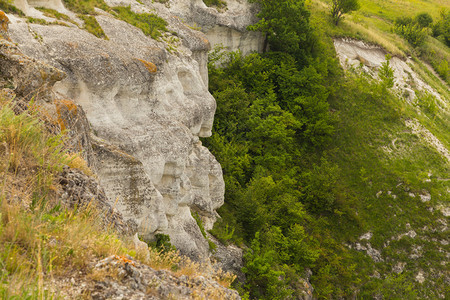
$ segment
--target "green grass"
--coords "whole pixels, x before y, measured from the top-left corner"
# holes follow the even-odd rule
[[[370,242],[373,247],[382,251],[387,262],[377,264],[363,259],[351,252],[352,262],[358,265],[359,278],[362,279],[361,293],[376,289],[384,290],[388,284],[387,278],[376,283],[365,277],[375,270],[382,274],[389,274],[392,270],[391,262],[407,262],[409,272],[404,274],[403,283],[410,285],[419,298],[427,296],[432,298],[437,297],[436,291],[445,292],[445,286],[442,277],[431,286],[417,285],[414,278],[421,269],[427,274],[438,270],[445,273],[445,266],[440,265],[440,261],[446,261],[445,254],[436,250],[437,242],[424,244],[423,237],[446,239],[441,233],[432,231],[437,219],[441,217],[440,213],[430,209],[442,203],[450,203],[445,181],[437,179],[449,177],[450,163],[431,146],[405,126],[405,120],[412,117],[416,118],[427,126],[435,126],[430,129],[447,145],[449,135],[448,118],[439,115],[433,120],[396,97],[364,79],[356,77],[348,72],[346,83],[337,93],[331,105],[338,115],[336,133],[329,151],[331,160],[337,163],[342,171],[340,178],[341,184],[347,188],[351,197],[358,200],[349,202],[361,221],[359,228],[355,228],[350,218],[335,216],[331,218],[333,236],[344,242],[348,241],[364,232],[371,231],[373,236]],[[411,259],[412,245],[423,245],[424,255],[417,259]],[[397,241],[396,237],[409,230],[407,224],[420,235],[413,239],[405,237]],[[430,192],[432,201],[424,203],[420,201],[419,194],[425,191]],[[320,275],[313,274],[312,283],[323,283]],[[408,193],[415,193],[415,198],[411,197]],[[430,230],[421,230],[427,225]],[[432,173],[430,182],[428,173]],[[428,118],[429,122],[423,122]]]
[[[27,17],[27,23],[30,23],[42,25],[52,25],[69,26],[65,23],[60,21],[57,21],[49,22],[43,19],[30,17]]]
[[[44,13],[45,16],[57,19],[58,20],[65,21],[76,25],[78,24],[74,21],[68,16],[57,11],[56,10],[42,7],[36,7],[37,10],[39,10]]]
[[[83,29],[84,29],[99,38],[103,38],[103,39],[107,40],[108,38],[104,32],[100,25],[94,16],[82,15],[78,15],[78,17],[84,21]]]
[[[102,0],[63,0],[65,7],[70,10],[77,13],[82,14],[91,14],[91,15],[95,14],[95,8],[99,8],[105,11],[110,11],[110,7]]]
[[[162,36],[162,33],[168,31],[166,27],[168,23],[163,19],[154,14],[142,13],[144,14],[138,14],[133,12],[130,7],[114,7],[113,10],[116,14],[116,17],[142,30],[145,35],[150,36],[154,39],[157,39]]]
[[[7,13],[11,13],[16,14],[20,16],[24,16],[25,14],[19,9],[13,5],[8,2],[10,1],[3,0],[1,1],[0,2],[0,10],[1,10]]]

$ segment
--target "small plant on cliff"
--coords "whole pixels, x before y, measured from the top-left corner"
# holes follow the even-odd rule
[[[196,212],[193,214],[192,215],[196,222],[203,236],[207,241],[209,246],[209,250],[213,252],[217,249],[217,247],[215,243],[210,240],[207,236],[206,232],[204,228],[203,223],[198,213]]]
[[[42,7],[36,7],[36,9],[42,11],[45,16],[57,19],[58,20],[66,21],[76,25],[78,24],[74,21],[68,16],[57,11],[56,10]]]
[[[378,74],[384,86],[388,88],[392,88],[394,85],[394,72],[392,68],[390,66],[390,61],[391,57],[388,53],[385,57],[386,61],[382,63]]]
[[[203,0],[204,3],[209,7],[214,6],[220,8],[225,8],[227,5],[225,1],[221,0]]]
[[[0,10],[1,10],[7,13],[12,13],[16,14],[20,16],[24,16],[25,14],[19,9],[10,3],[13,1],[3,0],[1,1],[0,2]]]

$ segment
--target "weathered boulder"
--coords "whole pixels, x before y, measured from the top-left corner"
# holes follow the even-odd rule
[[[49,94],[51,89],[56,82],[64,78],[65,74],[56,68],[42,62],[38,61],[23,54],[15,44],[5,39],[0,38],[0,78],[2,78],[0,84],[3,87],[8,87],[13,88],[17,96],[21,97],[27,100],[34,98],[39,99],[41,98],[48,101],[51,99]]]

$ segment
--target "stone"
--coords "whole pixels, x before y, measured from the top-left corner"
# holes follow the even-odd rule
[[[369,232],[366,233],[359,237],[359,240],[370,240],[373,235],[373,233]]]
[[[3,80],[8,80],[16,95],[27,100],[28,101],[32,99],[36,101],[43,99],[47,101],[51,100],[50,90],[56,82],[62,80],[65,76],[64,72],[47,64],[40,61],[37,61],[23,54],[15,44],[5,39],[0,39],[0,75]]]
[[[179,0],[169,2],[171,12],[190,25],[197,27],[206,35],[212,47],[220,45],[230,51],[240,50],[245,55],[254,52],[263,52],[264,42],[264,36],[258,32],[247,31],[246,27],[259,21],[255,16],[258,8],[255,4],[251,4],[247,1],[241,0],[226,0],[227,5],[226,9],[222,10],[211,7],[206,7],[202,0]]]
[[[399,274],[403,272],[406,265],[406,263],[404,262],[399,262],[393,267],[392,271],[395,273]]]
[[[59,196],[62,205],[71,209],[93,207],[100,216],[103,224],[106,228],[111,226],[121,233],[129,236],[132,230],[124,220],[120,212],[118,212],[110,205],[103,189],[93,177],[88,176],[79,170],[66,167],[65,166],[63,171],[59,176],[58,180],[62,189]]]
[[[248,12],[255,7],[243,1],[232,2],[227,13],[205,7],[202,1],[170,1],[169,5],[108,0],[108,5],[129,5],[134,12],[153,12],[168,21],[169,31],[158,41],[144,35],[141,30],[100,10],[95,17],[109,39],[100,39],[77,27],[31,24],[16,16],[11,16],[9,34],[18,46],[1,39],[0,50],[6,49],[12,53],[19,53],[19,48],[28,56],[26,65],[0,64],[13,79],[16,93],[26,95],[27,89],[54,86],[54,94],[48,94],[47,99],[56,99],[53,105],[58,125],[68,131],[70,145],[75,152],[83,148],[83,157],[98,176],[98,181],[104,191],[109,206],[120,213],[131,232],[146,241],[151,241],[159,233],[170,235],[171,243],[184,254],[199,260],[209,257],[209,247],[192,215],[195,210],[202,219],[205,229],[211,229],[218,216],[216,211],[224,202],[224,184],[220,165],[211,153],[201,144],[199,137],[210,137],[216,104],[207,87],[207,53],[212,47],[206,35],[187,26],[179,17],[184,11],[192,21],[205,12],[219,23],[242,33],[251,21]],[[38,67],[46,66],[45,78],[26,87],[27,74],[37,75],[36,69],[29,70],[33,59],[42,61]],[[59,1],[40,0],[39,5],[69,14]],[[26,0],[28,14],[35,13],[36,1]],[[211,27],[205,23],[205,30]]]
[[[431,195],[429,193],[425,191],[425,193],[424,191],[421,195],[420,193],[419,196],[422,202],[427,202],[431,200]]]
[[[421,271],[420,270],[415,278],[417,282],[418,281],[421,284],[423,284],[425,281],[424,273]]]

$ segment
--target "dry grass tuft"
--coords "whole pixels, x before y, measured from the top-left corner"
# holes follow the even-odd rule
[[[95,175],[93,171],[89,168],[88,164],[85,159],[82,158],[79,153],[75,153],[71,154],[67,154],[68,163],[66,164],[71,168],[81,170],[83,173],[91,177],[95,177]]]

